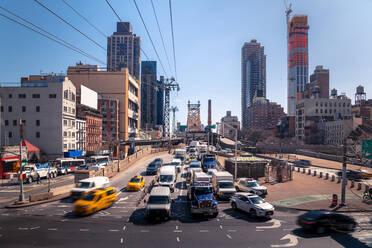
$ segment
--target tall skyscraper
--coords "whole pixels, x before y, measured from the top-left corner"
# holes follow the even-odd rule
[[[133,76],[138,80],[142,79],[141,78],[141,59],[140,55],[141,49],[141,38],[132,33],[132,25],[128,22],[117,22],[117,31],[107,38],[107,66],[109,71],[119,71],[124,67],[129,69],[129,73]]]
[[[160,76],[160,80],[157,81],[158,85],[157,98],[157,125],[164,125],[164,91],[162,87],[164,83],[164,76]]]
[[[142,61],[141,90],[141,127],[144,129],[149,129],[154,128],[157,123],[157,66],[156,61]]]
[[[262,97],[266,98],[266,56],[264,53],[264,47],[259,44],[256,40],[251,40],[251,42],[246,42],[242,48],[242,58],[241,62],[242,68],[242,82],[241,93],[242,115],[242,128],[247,127],[247,109],[252,103],[254,96]]]
[[[305,15],[294,15],[288,25],[288,69],[288,116],[296,116],[296,103],[301,97],[302,93],[305,89],[305,86],[308,81],[308,28],[309,30],[308,21],[308,17]]]

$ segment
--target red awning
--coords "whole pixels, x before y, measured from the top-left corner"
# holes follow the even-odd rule
[[[27,140],[23,140],[22,145],[22,146],[26,146],[28,148],[28,152],[33,152],[40,151],[40,149],[33,145],[29,142]]]

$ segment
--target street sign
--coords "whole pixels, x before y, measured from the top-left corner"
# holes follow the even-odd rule
[[[367,140],[366,139],[362,140],[362,157],[368,159],[372,159],[372,138],[371,140]]]
[[[216,125],[209,125],[208,128],[211,129],[215,129],[216,127]]]

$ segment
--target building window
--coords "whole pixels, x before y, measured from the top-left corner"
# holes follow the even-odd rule
[[[12,98],[12,94],[9,94],[8,97],[9,99]]]
[[[8,135],[9,138],[12,138],[12,132],[9,132]]]
[[[72,132],[72,137],[75,137],[75,132]]]
[[[40,138],[40,132],[36,132],[36,138]]]
[[[36,120],[36,126],[40,126],[40,120]]]
[[[12,112],[12,106],[8,106],[8,112]]]
[[[17,120],[13,120],[13,126],[17,126]]]
[[[40,112],[40,106],[36,106],[36,112]]]
[[[315,109],[315,113],[318,113],[318,109]]]
[[[2,113],[4,111],[4,107],[2,106],[0,108]]]
[[[72,126],[75,127],[75,121],[72,121]]]
[[[64,120],[63,122],[64,126],[67,126],[67,120]]]
[[[33,93],[32,98],[40,98],[40,94],[34,94]]]
[[[49,94],[49,98],[56,98],[57,95],[55,94]]]
[[[9,121],[7,120],[5,120],[4,125],[7,126],[9,125]]]
[[[64,144],[64,149],[67,149],[67,144]]]
[[[320,113],[323,113],[323,109],[320,109]]]
[[[72,114],[75,114],[75,110],[76,109],[72,108]]]
[[[67,108],[68,107],[64,106],[64,112],[67,112]]]
[[[22,106],[22,112],[26,112],[26,106]]]
[[[26,125],[26,120],[22,119],[22,124],[25,125]]]
[[[64,99],[68,99],[68,90],[65,90],[64,93]]]
[[[18,98],[22,99],[26,98],[26,94],[20,94],[19,93]]]
[[[64,135],[64,137],[67,137],[67,132],[65,130]]]

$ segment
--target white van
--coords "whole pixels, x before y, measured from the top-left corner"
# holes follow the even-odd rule
[[[165,218],[169,219],[171,210],[171,195],[170,190],[168,187],[164,187],[158,186],[160,187],[154,187],[151,192],[147,201],[147,205],[146,207],[147,213],[147,217],[150,219],[162,218],[166,219]]]
[[[177,169],[177,173],[181,172],[182,164],[182,160],[177,158],[175,158],[171,161],[172,162],[170,163],[175,165]]]
[[[95,177],[83,179],[81,180],[77,183],[75,188],[71,189],[71,196],[74,200],[78,199],[86,192],[93,190],[97,188],[106,187],[110,186],[109,178],[108,177],[104,177],[100,176],[99,177]]]
[[[168,186],[171,192],[174,192],[175,183],[176,181],[176,167],[174,166],[164,166],[160,168],[160,169],[158,181],[161,186]]]

